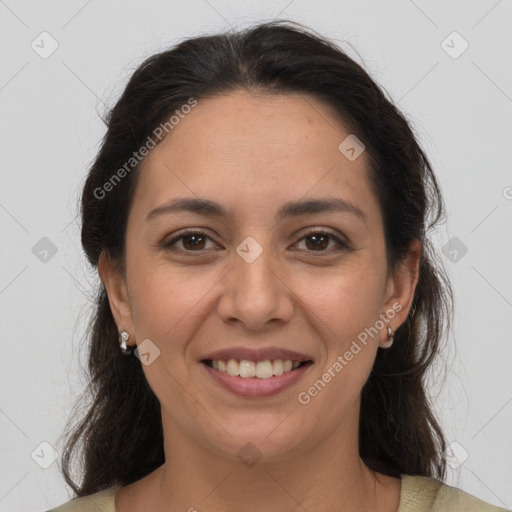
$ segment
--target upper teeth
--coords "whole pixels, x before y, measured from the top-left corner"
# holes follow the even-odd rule
[[[256,361],[228,359],[229,360],[212,360],[212,364],[213,368],[221,372],[234,376],[238,376],[246,378],[256,377],[262,379],[277,376],[296,368],[300,365],[300,361],[284,360],[279,359],[273,360]]]

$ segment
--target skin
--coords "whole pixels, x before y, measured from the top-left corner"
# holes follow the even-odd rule
[[[127,225],[124,269],[102,254],[99,269],[118,329],[130,332],[130,345],[150,338],[161,354],[143,370],[161,405],[166,463],[148,476],[117,491],[116,506],[118,512],[179,510],[220,511],[364,510],[397,511],[400,497],[400,480],[370,471],[358,454],[358,427],[361,390],[369,375],[380,343],[385,342],[387,325],[396,330],[407,318],[417,282],[421,243],[412,243],[408,259],[393,272],[387,267],[381,209],[369,182],[366,152],[351,162],[337,148],[350,133],[336,121],[324,104],[300,94],[266,95],[239,91],[201,101],[144,160]],[[237,397],[214,383],[199,361],[209,351],[241,345],[249,347],[279,346],[308,355],[315,362],[297,384],[273,397],[261,399]],[[397,302],[402,309],[306,406],[297,401],[298,392],[305,391],[349,348],[353,340]],[[275,213],[285,201],[329,197],[346,199],[362,210],[365,220],[346,212],[323,212],[275,221]],[[187,212],[169,213],[146,221],[149,211],[176,197],[198,197],[213,200],[232,210],[232,217],[220,219]],[[319,250],[306,235],[307,228],[327,229],[351,246],[335,252],[336,242],[329,238]],[[264,249],[261,255],[250,264],[239,256],[235,248],[249,235]],[[195,228],[207,234],[196,250],[188,238],[176,242],[174,250],[162,246],[185,228]],[[254,444],[263,457],[251,468],[241,463],[236,454],[248,441]]]

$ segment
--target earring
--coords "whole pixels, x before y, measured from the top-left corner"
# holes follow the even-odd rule
[[[388,325],[387,329],[388,339],[386,342],[381,342],[380,345],[381,348],[387,349],[391,347],[393,343],[394,339],[394,332]]]
[[[126,355],[130,355],[133,349],[133,347],[127,347],[126,341],[127,342],[130,336],[129,336],[128,332],[124,331],[123,331],[119,333],[119,341],[121,352]]]

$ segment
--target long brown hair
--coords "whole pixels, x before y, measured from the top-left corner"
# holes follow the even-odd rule
[[[360,455],[368,467],[387,475],[414,474],[444,478],[446,469],[444,457],[445,441],[426,394],[426,376],[440,349],[451,322],[453,296],[450,284],[428,238],[430,230],[444,218],[443,199],[430,164],[405,118],[365,70],[335,44],[302,25],[288,21],[275,21],[236,31],[188,39],[172,48],[149,57],[133,74],[119,100],[106,116],[107,131],[98,154],[89,171],[81,198],[82,245],[90,263],[96,268],[102,250],[116,261],[123,262],[127,219],[137,179],[138,164],[131,169],[125,165],[137,150],[150,139],[156,142],[155,129],[192,98],[198,100],[240,89],[271,93],[303,93],[324,102],[347,128],[364,142],[370,162],[370,175],[383,215],[388,264],[391,268],[400,263],[415,238],[423,243],[418,282],[412,306],[406,321],[396,330],[394,346],[387,350],[379,350],[370,376],[362,391],[360,422]],[[69,423],[62,465],[64,477],[77,496],[89,495],[115,484],[127,485],[142,478],[164,463],[163,437],[159,402],[148,384],[138,358],[124,356],[119,349],[118,334],[104,286],[98,288],[88,347],[88,385],[81,399],[88,400],[85,414],[75,426]],[[112,181],[112,176],[124,166],[121,180]],[[80,470],[80,482],[74,482],[72,474],[73,469]]]

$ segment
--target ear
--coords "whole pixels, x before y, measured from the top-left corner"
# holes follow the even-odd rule
[[[419,276],[419,268],[420,260],[423,249],[421,242],[416,239],[410,244],[408,253],[404,260],[400,262],[390,274],[387,284],[385,306],[386,310],[391,308],[397,312],[393,319],[390,323],[393,330],[395,330],[404,323],[408,315],[414,299],[415,291]]]
[[[116,263],[102,251],[99,258],[98,267],[100,278],[107,292],[108,297],[111,310],[119,332],[126,331],[133,336],[134,328],[132,314],[125,278],[122,271]]]

